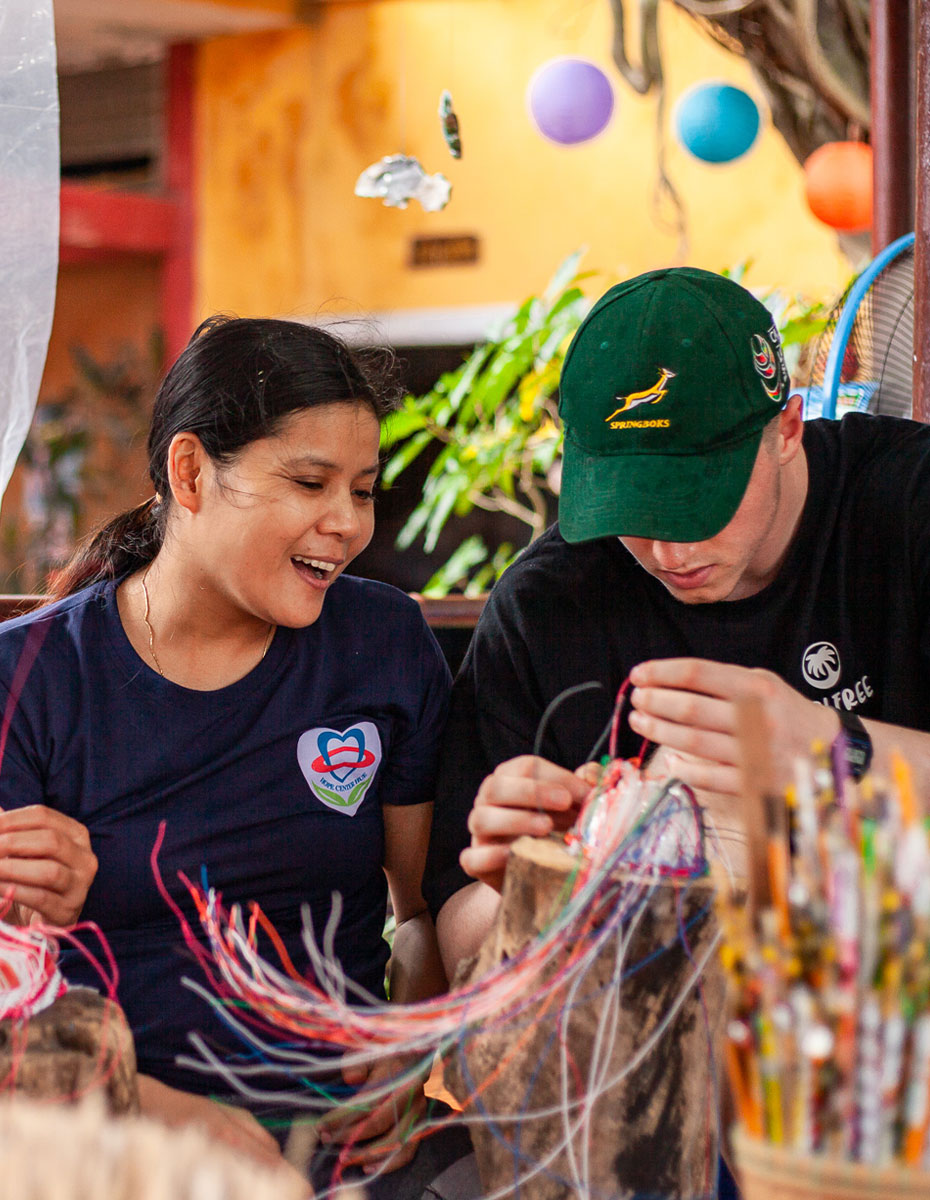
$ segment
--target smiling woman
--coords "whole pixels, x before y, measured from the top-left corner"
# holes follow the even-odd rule
[[[0,692],[5,704],[0,787],[0,889],[54,923],[94,920],[104,929],[120,967],[119,997],[136,1038],[142,1108],[172,1124],[195,1122],[260,1158],[278,1158],[277,1142],[245,1108],[216,1103],[220,1082],[177,1064],[196,1030],[228,1061],[242,1052],[234,1036],[181,981],[190,966],[179,952],[179,929],[155,883],[148,861],[161,823],[166,827],[158,864],[173,900],[198,924],[179,874],[207,878],[231,903],[257,901],[273,920],[297,969],[311,970],[301,939],[301,906],[308,903],[315,929],[324,929],[337,891],[343,908],[333,947],[349,980],[382,999],[388,952],[382,933],[388,887],[397,921],[391,968],[391,999],[405,1002],[433,994],[445,985],[420,887],[432,809],[429,803],[450,681],[446,664],[414,601],[393,587],[344,574],[372,537],[381,420],[394,406],[388,378],[325,331],[285,321],[213,319],[201,327],[164,380],[155,404],[148,448],[155,497],[98,531],[61,575],[54,604],[4,625],[0,634]],[[371,1114],[350,1110],[353,1077],[342,1079],[334,1061],[333,1092],[348,1107],[335,1118],[330,1140],[352,1141],[357,1166],[394,1171],[371,1195],[418,1198],[436,1165],[468,1148],[464,1138],[414,1159],[397,1122],[422,1108],[422,1086],[406,1084]],[[86,982],[81,963],[65,954],[62,965],[70,982]],[[284,1097],[275,1123],[285,1126],[292,1114]],[[398,1066],[387,1061],[376,1068],[391,1079]]]

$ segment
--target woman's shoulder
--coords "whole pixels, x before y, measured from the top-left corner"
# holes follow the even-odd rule
[[[110,583],[97,583],[69,596],[34,609],[0,623],[0,662],[4,661],[29,641],[52,644],[60,652],[66,643],[71,643],[76,647],[93,635],[90,630],[97,625],[110,604],[115,604],[115,586]]]
[[[328,594],[320,621],[309,629],[315,631],[310,637],[332,639],[334,644],[351,644],[360,661],[366,659],[384,669],[388,661],[418,663],[422,669],[446,671],[445,659],[416,599],[393,585],[361,577],[345,575],[335,581]]]
[[[0,636],[38,624],[66,624],[80,618],[89,608],[100,609],[110,599],[114,590],[114,584],[107,582],[98,582],[72,594],[51,602],[46,602],[19,615],[0,622]]]
[[[395,619],[420,625],[423,621],[419,604],[411,595],[392,585],[376,580],[344,574],[333,585],[324,608],[324,614],[328,607],[333,614],[383,619]]]

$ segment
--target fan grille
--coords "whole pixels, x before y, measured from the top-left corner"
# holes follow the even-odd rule
[[[843,355],[837,394],[837,411],[855,409],[903,417],[911,417],[913,398],[914,253],[911,245],[890,261],[874,279],[860,302]],[[817,345],[812,364],[810,381],[811,395],[822,395],[827,364],[838,321],[852,289],[852,283],[834,307]]]

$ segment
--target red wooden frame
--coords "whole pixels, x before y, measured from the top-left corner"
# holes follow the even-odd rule
[[[186,343],[192,330],[194,290],[194,180],[195,174],[193,125],[195,49],[191,44],[170,47],[166,64],[165,196],[155,196],[74,183],[61,184],[60,264],[98,262],[128,255],[158,258],[163,264],[160,310],[168,360],[173,360]]]

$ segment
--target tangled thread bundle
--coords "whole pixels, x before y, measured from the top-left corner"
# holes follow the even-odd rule
[[[298,973],[271,923],[258,905],[223,907],[221,895],[181,876],[195,903],[209,949],[205,949],[161,883],[156,862],[163,830],[152,853],[153,868],[164,896],[180,921],[188,945],[206,974],[208,987],[188,978],[183,982],[206,1000],[243,1042],[245,1062],[222,1061],[196,1033],[190,1039],[197,1055],[178,1059],[182,1066],[219,1076],[250,1102],[305,1110],[310,1120],[340,1104],[368,1112],[403,1084],[426,1076],[436,1055],[446,1056],[480,1032],[524,1025],[549,1006],[564,1035],[573,1005],[591,1002],[585,978],[598,958],[612,962],[613,988],[643,965],[628,960],[629,946],[656,886],[672,877],[684,885],[707,874],[702,816],[689,789],[673,781],[645,780],[636,765],[605,762],[600,782],[593,790],[569,842],[576,864],[542,934],[476,981],[437,998],[409,1005],[386,1004],[346,979],[334,954],[334,937],[341,911],[340,895],[334,894],[330,917],[319,941],[305,908],[303,941],[312,967],[312,979]],[[610,1063],[614,1035],[606,1022],[585,1080],[566,1062],[566,1082],[560,1106],[566,1144],[590,1121],[593,1104],[619,1080]],[[686,926],[681,920],[674,945],[683,945],[693,970],[662,1022],[619,1074],[633,1070],[667,1029],[684,1000],[700,981],[710,950],[698,962],[691,959]],[[355,1090],[343,1085],[337,1067],[368,1067],[388,1057],[406,1065],[390,1079]],[[479,1100],[489,1080],[475,1080],[461,1121],[484,1121]],[[413,1139],[423,1138],[450,1118],[429,1116],[408,1134]],[[265,961],[256,949],[260,929],[277,949],[278,964]],[[334,1187],[352,1158],[353,1146],[345,1146],[333,1178]],[[514,1112],[513,1122],[552,1116],[552,1112]],[[521,1179],[546,1170],[546,1163],[527,1162]],[[670,947],[651,947],[650,961]],[[578,1164],[578,1181],[583,1186],[583,1164]]]
[[[37,927],[19,927],[0,920],[0,1020],[26,1020],[46,1008],[65,992],[67,986],[58,967],[58,943]]]

